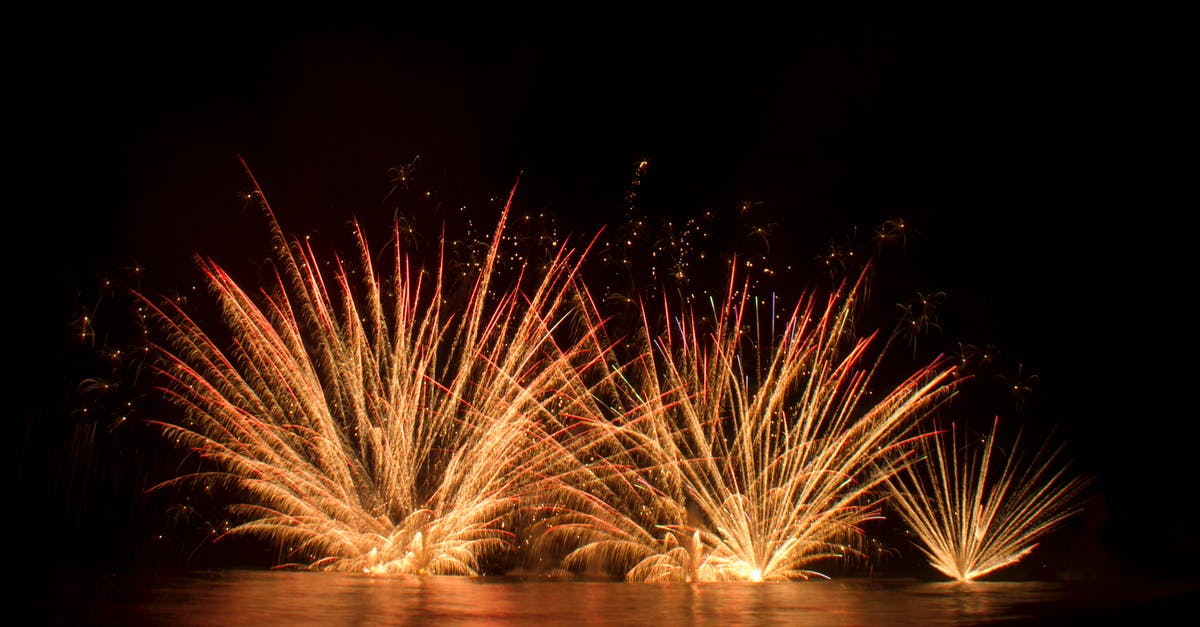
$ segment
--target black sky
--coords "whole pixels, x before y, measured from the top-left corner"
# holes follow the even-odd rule
[[[675,12],[614,5],[588,11],[560,6],[428,9],[387,2],[322,10],[213,5],[144,9],[93,7],[14,20],[8,72],[19,114],[9,118],[10,151],[22,165],[5,219],[16,355],[9,419],[23,431],[14,482],[24,484],[45,471],[80,374],[69,339],[72,321],[103,279],[142,264],[161,290],[192,281],[191,253],[202,252],[228,264],[251,263],[265,251],[262,217],[237,197],[249,188],[236,156],[246,157],[287,228],[340,236],[350,216],[387,225],[388,168],[420,157],[421,170],[442,192],[453,192],[489,216],[484,197],[505,192],[521,174],[520,202],[556,212],[581,232],[618,221],[634,163],[650,160],[642,206],[659,215],[688,216],[756,201],[787,220],[776,236],[806,262],[834,237],[902,215],[921,233],[911,252],[919,289],[947,292],[946,336],[997,346],[1039,376],[1039,419],[1059,421],[1083,470],[1096,474],[1109,506],[1108,543],[1131,556],[1141,541],[1171,543],[1177,556],[1144,558],[1153,569],[1198,551],[1179,507],[1195,426],[1175,348],[1191,341],[1177,277],[1187,250],[1178,205],[1165,203],[1163,182],[1181,170],[1161,159],[1162,133],[1171,131],[1158,83],[1165,61],[1143,47],[1146,25],[1122,2],[879,3],[881,7],[830,2],[760,10],[697,2]]]

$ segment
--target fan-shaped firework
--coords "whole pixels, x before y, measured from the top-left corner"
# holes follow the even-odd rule
[[[1028,460],[1019,454],[1020,436],[1016,441],[998,476],[992,473],[997,420],[981,454],[960,454],[958,438],[952,426],[948,446],[940,436],[924,441],[925,457],[891,477],[892,501],[903,519],[916,534],[920,547],[934,568],[953,579],[966,582],[1019,561],[1036,547],[1038,539],[1078,511],[1078,498],[1086,484],[1084,479],[1067,475],[1065,466],[1055,465],[1061,448],[1051,451],[1044,446]]]
[[[1034,539],[1066,518],[1083,483],[1049,472],[1040,452],[1030,473],[1019,474],[1011,457],[994,483],[986,477],[992,456],[991,439],[981,461],[961,468],[956,450],[919,436],[921,417],[948,396],[953,369],[940,359],[890,386],[879,368],[891,341],[854,333],[870,266],[824,299],[809,292],[785,316],[732,275],[710,312],[677,311],[664,300],[658,316],[645,307],[631,342],[613,338],[602,314],[579,279],[581,259],[564,247],[532,277],[522,272],[497,289],[507,204],[485,253],[469,266],[478,273],[469,290],[456,297],[446,289],[441,255],[435,272],[412,266],[397,227],[390,270],[379,274],[362,232],[357,232],[359,261],[349,269],[335,258],[331,277],[306,241],[287,240],[258,189],[275,243],[276,282],[258,295],[248,293],[214,262],[199,262],[224,318],[225,347],[174,302],[143,299],[167,334],[158,351],[166,392],[184,411],[184,419],[162,423],[176,440],[194,447],[206,468],[166,484],[227,486],[236,501],[228,533],[252,534],[274,543],[298,566],[371,572],[479,574],[483,562],[516,546],[518,534],[537,539],[534,558],[551,549],[567,569],[599,568],[634,581],[781,580],[819,575],[819,562],[858,551],[863,523],[878,516],[889,486],[903,517],[916,531],[932,563],[950,577],[967,580],[1013,562],[1032,549]],[[929,440],[928,465],[912,461],[909,444]]]
[[[240,501],[230,533],[254,534],[277,544],[293,560],[312,567],[373,572],[475,574],[482,559],[511,547],[513,516],[521,490],[534,478],[553,474],[561,458],[545,454],[539,420],[556,405],[562,372],[570,372],[569,357],[550,338],[565,312],[565,300],[578,262],[563,252],[524,293],[519,276],[508,291],[492,290],[506,207],[483,265],[459,316],[446,311],[441,267],[434,276],[410,267],[397,242],[392,273],[377,274],[364,237],[358,232],[361,266],[349,271],[336,259],[334,276],[325,277],[311,248],[297,240],[287,242],[264,199],[275,243],[278,284],[254,298],[213,262],[200,261],[210,289],[220,303],[230,342],[226,350],[175,304],[150,305],[169,336],[161,351],[167,394],[185,410],[186,420],[165,425],[177,441],[193,446],[212,468],[172,481],[225,485]]]
[[[851,340],[851,322],[863,279],[831,297],[822,308],[813,294],[804,298],[775,334],[773,305],[768,330],[760,330],[749,308],[760,306],[730,279],[727,301],[713,307],[711,320],[686,312],[678,316],[664,305],[662,318],[669,327],[660,333],[645,315],[642,355],[604,382],[620,415],[610,423],[595,421],[586,451],[580,471],[566,478],[559,512],[545,522],[544,542],[569,547],[564,562],[574,569],[596,564],[635,580],[773,580],[812,576],[814,562],[850,551],[862,522],[877,517],[881,483],[891,472],[897,449],[915,429],[920,415],[945,394],[950,370],[934,363],[880,396],[871,387],[877,364],[867,357],[872,338]]]

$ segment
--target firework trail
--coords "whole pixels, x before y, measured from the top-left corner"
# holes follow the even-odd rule
[[[538,478],[560,474],[561,457],[549,455],[541,420],[565,404],[558,381],[578,357],[560,350],[552,337],[567,315],[567,295],[580,259],[563,249],[539,278],[518,277],[508,289],[496,289],[494,275],[508,208],[507,204],[473,288],[457,316],[447,311],[441,264],[433,275],[412,267],[401,251],[397,230],[393,270],[377,273],[364,236],[358,228],[359,265],[349,271],[338,258],[327,277],[308,243],[286,239],[256,183],[274,240],[276,284],[252,296],[213,261],[198,260],[209,287],[220,306],[229,342],[226,349],[176,304],[144,298],[168,338],[158,346],[165,393],[182,409],[186,419],[162,424],[174,441],[193,447],[208,468],[163,484],[231,488],[238,501],[228,533],[250,534],[274,543],[296,566],[377,573],[478,574],[482,560],[512,549],[516,514],[522,493]]]
[[[1062,449],[1041,448],[1028,460],[1019,453],[1020,439],[1019,435],[999,475],[991,474],[998,418],[983,448],[982,455],[960,456],[957,434],[952,426],[948,446],[937,436],[923,440],[925,458],[907,466],[889,480],[893,505],[918,538],[919,546],[935,569],[956,581],[967,582],[1019,561],[1036,547],[1038,539],[1078,511],[1080,495],[1088,483],[1084,478],[1067,476],[1066,466],[1056,466],[1055,462]]]
[[[854,339],[850,325],[864,279],[846,286],[821,306],[815,294],[805,296],[776,333],[774,307],[768,331],[760,328],[751,310],[766,305],[739,290],[732,275],[724,303],[713,304],[711,318],[662,307],[666,328],[658,332],[645,312],[640,355],[591,388],[618,415],[610,421],[594,420],[582,446],[567,447],[579,463],[554,494],[560,498],[555,514],[542,521],[542,544],[566,548],[563,564],[571,569],[604,569],[637,581],[779,580],[811,577],[815,562],[852,552],[863,522],[878,517],[883,484],[924,413],[949,393],[951,370],[937,361],[882,395],[871,388],[878,363],[868,356],[874,337]]]

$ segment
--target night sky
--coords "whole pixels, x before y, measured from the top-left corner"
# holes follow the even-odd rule
[[[638,207],[656,220],[735,211],[745,202],[773,225],[771,244],[808,265],[835,240],[902,216],[914,231],[899,262],[913,291],[946,293],[937,342],[998,346],[1007,373],[1037,374],[1035,390],[1019,413],[1006,405],[994,412],[1058,429],[1078,470],[1096,476],[1092,514],[1113,564],[1143,573],[1182,575],[1199,548],[1187,517],[1195,427],[1188,292],[1186,227],[1165,190],[1182,168],[1162,157],[1172,125],[1158,83],[1163,61],[1141,45],[1146,26],[1119,2],[882,3],[885,8],[802,2],[790,9],[750,10],[699,2],[675,13],[614,4],[594,13],[560,7],[435,10],[383,3],[324,11],[215,5],[147,11],[95,7],[15,21],[9,43],[10,154],[18,163],[5,215],[10,347],[7,404],[11,490],[29,517],[7,523],[83,563],[84,546],[111,537],[105,559],[130,538],[118,471],[64,491],[63,467],[80,381],[100,369],[73,337],[73,322],[99,299],[105,278],[159,292],[187,291],[197,278],[191,255],[200,251],[250,278],[268,252],[266,222],[242,197],[250,188],[237,156],[245,157],[289,232],[315,234],[335,247],[347,244],[347,221],[356,215],[381,242],[398,207],[389,169],[417,160],[416,180],[487,226],[519,175],[518,208],[555,213],[563,229],[580,236],[620,224],[636,164],[648,160]]]

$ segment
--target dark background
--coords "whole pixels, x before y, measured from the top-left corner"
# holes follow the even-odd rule
[[[771,228],[774,251],[807,265],[838,239],[900,216],[914,229],[899,263],[908,293],[945,291],[940,331],[923,350],[993,345],[1003,357],[994,375],[1038,375],[1026,405],[966,406],[963,411],[1057,428],[1075,468],[1096,478],[1086,513],[1059,547],[1087,546],[1095,571],[1188,577],[1199,547],[1188,518],[1196,426],[1188,395],[1192,376],[1188,204],[1167,194],[1184,169],[1166,156],[1177,142],[1168,52],[1149,22],[1122,2],[798,3],[791,8],[749,9],[701,1],[675,11],[649,11],[640,5],[422,8],[387,2],[321,10],[212,5],[148,10],[104,7],[49,9],[9,20],[7,45],[10,157],[17,162],[5,213],[10,373],[6,376],[11,524],[23,554],[53,563],[114,567],[148,562],[211,564],[214,552],[143,547],[171,503],[141,500],[147,477],[163,472],[151,433],[81,412],[80,382],[113,366],[78,334],[83,313],[115,311],[122,299],[104,281],[165,293],[188,293],[197,276],[190,255],[201,251],[249,279],[268,252],[266,222],[244,195],[250,188],[237,156],[246,158],[286,228],[342,246],[353,215],[381,239],[406,195],[394,193],[391,168],[417,160],[415,181],[486,226],[519,174],[518,207],[556,214],[564,231],[585,235],[625,220],[625,196],[638,161],[649,160],[637,205],[652,219],[735,212],[747,201]],[[452,214],[428,214],[426,227]]]

